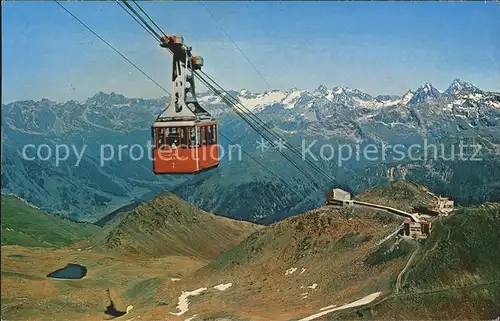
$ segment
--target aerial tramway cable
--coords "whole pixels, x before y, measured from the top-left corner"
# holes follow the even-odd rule
[[[283,137],[257,116],[253,113],[237,99],[219,85],[208,75],[202,71],[197,71],[197,73],[201,73],[208,78],[221,89],[216,92],[220,93],[225,94],[224,96],[232,99],[231,105],[233,106],[237,104],[241,106],[246,112],[253,120],[261,125],[261,127],[274,137],[285,143],[285,146],[289,148],[293,153],[299,157],[303,157],[302,156],[299,151],[289,143]],[[304,158],[304,161],[319,173],[322,177],[335,184],[342,188],[347,190],[347,188],[337,181],[332,176],[327,174],[320,168],[310,160]]]
[[[238,115],[260,135],[270,143],[274,142],[265,136],[262,131],[256,128],[247,118],[250,118],[257,123],[268,133],[274,137],[279,139],[296,155],[300,157],[302,156],[298,150],[287,142],[284,138],[271,128],[257,116],[249,110],[237,99],[231,95],[221,86],[207,74],[202,71],[195,73],[198,78],[203,77],[198,73],[202,73],[208,79],[203,79],[202,82],[217,95],[236,111]],[[334,177],[325,173],[325,171],[308,159],[304,159],[305,163],[318,172],[323,178],[328,180],[328,182],[341,187],[346,190],[350,190],[346,186],[337,181]],[[154,29],[141,17],[139,13],[130,6],[125,0],[121,0],[139,18],[142,24],[136,19],[133,19],[147,30],[154,31]],[[288,157],[281,151],[279,151],[281,155],[291,163],[313,183],[317,187],[321,190],[321,185],[310,177],[301,169]],[[137,2],[133,0],[136,5],[156,27],[161,33],[165,34],[146,12],[140,6]],[[155,36],[152,37],[161,43],[161,38],[155,31]],[[242,114],[241,108],[236,107],[239,105],[247,112]],[[210,80],[213,84],[209,84]]]
[[[300,172],[304,175],[306,179],[310,180],[311,182],[316,188],[321,189],[322,187],[320,183],[316,181],[316,179],[310,176],[296,163],[284,153],[282,151],[278,150],[283,157],[287,160]],[[248,120],[247,115],[236,107],[236,113],[252,128],[264,138],[268,140],[270,144],[273,144],[273,147],[277,147],[275,142],[270,140],[257,128],[255,124]],[[195,73],[199,80],[208,88],[217,93],[217,89],[212,86],[208,81],[201,76],[199,74]],[[233,102],[229,101],[225,95],[220,98],[227,103],[226,104],[234,106]]]
[[[254,124],[248,119],[250,118],[257,119],[261,124],[263,123],[257,116],[252,113],[250,113],[246,107],[240,103],[239,104],[249,112],[246,113],[239,107],[236,99],[232,96],[211,78],[209,79],[216,85],[210,84],[207,79],[201,80],[204,84],[224,101],[251,127],[261,136],[268,141],[268,142],[276,147],[276,145],[272,140],[265,136],[263,132]],[[278,152],[298,170],[304,175],[306,179],[310,181],[314,186],[320,190],[322,189],[322,185],[295,162],[287,155],[282,151],[278,150]],[[137,19],[133,19],[142,26],[144,24],[143,28],[146,30],[153,31],[154,29],[146,22],[144,18],[140,17],[139,13],[128,4],[126,0],[120,0],[124,2],[131,11],[136,15],[137,15],[142,24]],[[161,44],[161,37],[157,34],[153,38]],[[225,92],[228,97],[222,94],[220,90],[217,90],[215,86],[221,88],[223,92]],[[140,8],[139,11],[145,12],[138,3],[134,3]],[[273,133],[266,128],[264,128],[268,133],[272,134]],[[200,80],[201,75],[194,73]],[[210,77],[204,73],[203,73],[204,77]],[[161,28],[157,27],[161,33]],[[152,21],[151,17],[147,17]]]
[[[237,44],[234,40],[223,27],[219,20],[215,16],[210,10],[206,4],[203,1],[201,2],[205,9],[216,23],[221,31],[226,35],[243,57],[251,66],[258,75],[267,85],[271,89],[273,88],[244,52]],[[340,184],[340,182],[336,181],[334,177],[325,173],[322,169],[318,169],[316,165],[316,168],[320,174],[330,182],[332,182],[345,190],[350,190],[344,185]],[[290,145],[286,140],[274,131],[274,132],[278,137],[281,140],[285,141],[285,146],[286,144]],[[248,111],[248,113],[251,113],[241,102],[237,101],[240,105]],[[274,130],[264,123],[262,125],[271,130]],[[288,147],[295,152],[296,148]],[[310,166],[312,162],[305,160]],[[209,75],[204,74],[209,78],[211,79]],[[255,115],[255,116],[260,122],[260,119]],[[311,166],[315,166],[314,162]],[[202,69],[199,71],[203,73]],[[212,79],[213,83],[215,81]],[[226,92],[228,95],[230,94]]]
[[[144,14],[158,30],[163,36],[167,36],[167,35],[151,18],[142,8],[136,1],[137,0],[132,0],[134,4],[138,7],[141,12],[144,13]]]
[[[225,102],[251,127],[261,136],[274,146],[277,145],[262,132],[258,127],[262,128],[270,135],[283,141],[294,154],[301,156],[299,152],[284,139],[277,132],[271,128],[257,116],[250,111],[237,99],[231,95],[221,86],[205,73],[201,71],[202,75],[196,72],[196,76],[211,90]],[[137,11],[125,0],[121,0],[137,18],[137,19],[117,1],[123,9],[156,40],[161,43],[161,37]],[[308,179],[315,187],[321,190],[322,186],[318,181],[306,172],[286,154],[282,151],[278,150],[279,153]],[[324,173],[323,170],[306,158],[304,161],[320,174],[324,178],[333,183],[346,189],[332,177]],[[114,50],[151,80],[163,90],[168,93],[164,88],[155,81],[108,43],[88,27],[89,30],[106,43]],[[153,24],[158,28],[161,33],[164,33],[145,11],[140,6],[137,2],[133,1],[142,13],[144,13]],[[83,22],[77,18],[55,0],[58,4],[80,22],[83,24]],[[261,126],[256,126],[250,119]],[[246,112],[242,111],[242,107]]]
[[[58,0],[54,0],[58,5],[70,15],[87,29],[93,34],[107,45],[124,59],[140,72],[151,81],[161,89],[166,92],[169,93],[164,87],[152,78],[125,56],[118,50],[98,34],[87,25],[61,4],[60,4]]]
[[[141,20],[146,28],[150,31],[156,36],[159,41],[161,41],[162,36],[155,31],[142,17],[126,0],[122,0],[122,1],[129,9],[131,11],[137,16],[137,18]],[[136,4],[138,7],[140,6],[136,3]]]
[[[120,7],[130,16],[142,27],[145,31],[155,39],[157,39],[157,36],[154,35],[151,30],[145,27],[136,16],[126,9],[120,0],[115,0]]]
[[[168,91],[143,71],[136,65],[104,39],[100,36],[82,21],[79,19],[67,9],[56,0],[54,0],[58,5],[85,27],[92,33],[111,48],[116,52],[123,58],[154,83],[161,89],[170,95]],[[251,155],[246,152],[245,150],[241,149],[244,154],[250,158],[267,171],[273,175],[280,180],[282,179],[277,174],[268,168]],[[287,181],[283,180],[282,181],[289,189],[292,192],[301,198],[305,197],[293,187],[290,186]],[[369,230],[373,232],[373,227],[364,222],[357,214],[351,213],[354,216],[359,219],[360,223],[368,228]],[[221,132],[219,133],[231,144],[235,144],[230,139]],[[140,21],[136,20],[138,23]],[[233,99],[235,98],[231,96]]]
[[[151,77],[130,60],[118,50],[98,34],[70,11],[61,4],[56,0],[54,0],[57,4],[71,16],[81,24],[88,30],[112,49],[135,68],[145,76],[163,91],[169,95],[171,95],[169,91],[167,90]],[[254,157],[247,152],[242,148],[241,150],[243,153],[276,178],[283,181],[286,186],[296,195],[301,198],[304,196],[299,191],[292,187],[285,181],[282,180],[280,176],[276,173],[267,167]],[[231,144],[235,145],[235,143],[228,137],[221,132],[218,133],[224,138]],[[148,29],[145,28],[146,31],[151,34]],[[123,7],[122,7],[125,11],[127,10]],[[139,20],[133,18],[137,21]]]

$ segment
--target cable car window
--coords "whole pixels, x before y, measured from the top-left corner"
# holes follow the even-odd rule
[[[196,135],[195,128],[193,127],[189,127],[189,147],[191,147],[191,148],[196,146]]]
[[[216,125],[212,125],[210,126],[212,134],[211,137],[210,144],[217,144],[217,129]]]
[[[197,127],[197,133],[196,137],[197,135],[196,139],[197,137],[196,142],[196,146],[200,147],[198,146],[200,146],[201,138],[201,132],[200,127]]]
[[[209,139],[209,138],[207,134],[208,134],[207,132],[208,126],[205,126],[201,127],[201,132],[202,144],[204,145],[208,145]]]
[[[213,144],[212,140],[213,138],[213,134],[212,125],[206,127],[207,135],[207,145],[209,145]]]
[[[154,146],[155,148],[157,142],[156,139],[156,130],[155,128],[151,128],[151,144],[154,144],[153,148]]]
[[[167,128],[166,137],[166,145],[170,147],[175,147],[179,146],[179,133],[178,128],[174,127],[169,127],[171,128]]]
[[[179,127],[180,135],[180,140],[181,148],[186,148],[188,146],[187,131],[187,127],[181,127],[180,129]]]
[[[165,148],[164,132],[165,128],[159,128],[157,137],[158,139],[157,143],[157,147],[162,149]]]

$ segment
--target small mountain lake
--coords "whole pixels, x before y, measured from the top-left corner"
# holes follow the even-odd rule
[[[84,266],[77,264],[67,264],[66,267],[59,269],[48,274],[47,277],[61,279],[82,279],[87,273],[87,268]]]

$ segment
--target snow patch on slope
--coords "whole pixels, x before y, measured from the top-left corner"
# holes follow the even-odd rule
[[[285,276],[293,274],[296,270],[297,272],[297,268],[293,267],[285,271]]]
[[[365,305],[370,303],[376,299],[381,293],[382,292],[376,292],[356,301],[350,303],[339,307],[326,310],[299,320],[297,321],[308,321],[316,319],[322,316],[330,313],[336,311],[350,308]]]
[[[183,291],[181,295],[179,297],[179,301],[177,307],[177,309],[180,311],[176,313],[170,312],[170,314],[178,316],[182,315],[189,310],[188,308],[189,304],[188,297],[198,295],[208,289],[206,288],[200,288],[198,289],[193,291],[187,292]]]
[[[302,90],[295,90],[297,91],[293,91],[286,96],[281,102],[284,106],[285,109],[289,109],[293,108],[303,92],[306,92]]]
[[[233,285],[231,284],[233,283],[228,283],[226,284],[221,284],[214,286],[214,288],[220,291],[224,291]]]

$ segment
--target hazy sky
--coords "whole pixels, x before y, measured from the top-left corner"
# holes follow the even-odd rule
[[[194,53],[205,57],[205,70],[227,89],[247,89],[255,91],[296,87],[311,90],[322,84],[329,86],[342,85],[354,87],[371,94],[404,94],[409,88],[414,89],[429,81],[442,91],[456,78],[469,81],[484,89],[500,91],[500,4],[492,2],[292,2],[147,2],[141,1],[142,6],[167,34],[181,34],[194,49]],[[2,102],[23,99],[82,100],[100,91],[112,91],[135,97],[156,97],[165,95],[160,89],[81,25],[53,1],[41,2],[2,2]],[[77,16],[158,82],[170,90],[171,55],[163,49],[128,15],[114,2],[79,2],[61,2]],[[231,37],[264,77],[266,84],[227,36]]]

